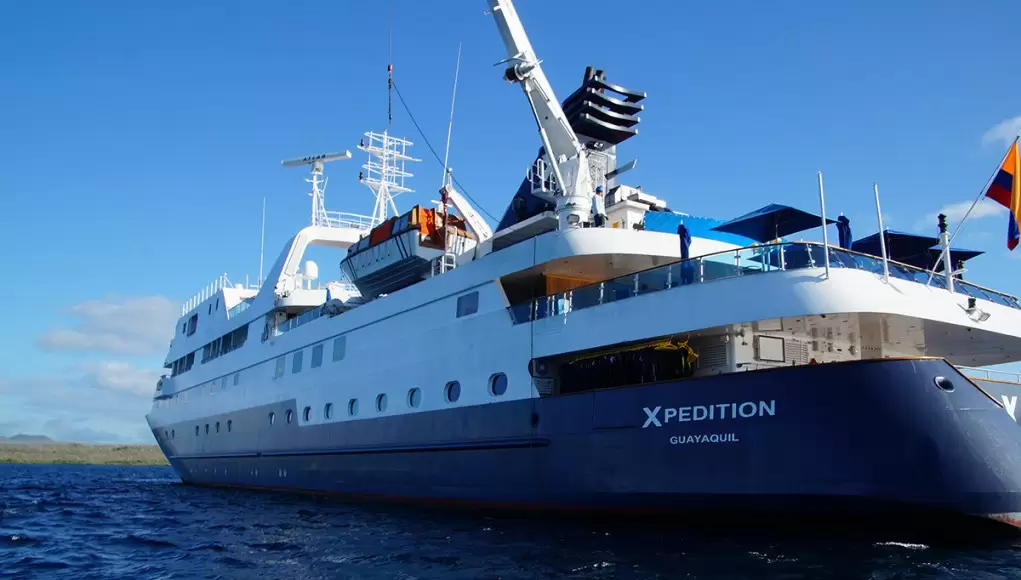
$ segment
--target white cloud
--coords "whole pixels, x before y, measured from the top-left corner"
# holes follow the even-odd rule
[[[105,361],[100,363],[83,365],[79,368],[86,373],[82,377],[86,384],[95,388],[117,392],[123,392],[143,396],[150,396],[154,393],[156,383],[162,373],[156,370],[139,368],[129,363],[117,361]]]
[[[149,433],[144,417],[151,407],[151,399],[159,372],[116,360],[77,366],[65,373],[24,379],[0,379],[0,434],[12,435],[16,432],[46,435],[55,439],[100,442],[148,441],[144,434]]]
[[[936,231],[938,221],[937,216],[941,213],[947,216],[947,220],[950,232],[954,232],[967,214],[972,205],[973,201],[962,201],[944,206],[937,211],[926,215],[915,224],[915,231]],[[968,221],[1002,214],[1006,211],[1004,207],[993,201],[983,198],[975,206],[968,217]]]
[[[40,347],[50,350],[67,350],[96,351],[132,355],[153,355],[165,351],[174,333],[176,321],[179,316],[179,306],[162,296],[142,297],[109,297],[103,300],[90,300],[74,306],[68,312],[77,319],[76,327],[52,329],[38,338],[37,342]]]
[[[983,135],[982,139],[983,145],[995,144],[1002,143],[1004,145],[1010,144],[1021,132],[1021,115],[1004,120],[990,129]]]

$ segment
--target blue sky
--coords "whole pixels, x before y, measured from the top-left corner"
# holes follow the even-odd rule
[[[261,202],[267,199],[266,254],[270,264],[288,236],[309,220],[304,171],[279,167],[282,158],[350,148],[357,158],[329,165],[328,208],[370,213],[371,194],[356,181],[362,159],[355,148],[363,131],[386,129],[387,4],[383,2],[182,2],[162,5],[112,0],[103,3],[27,2],[0,5],[0,197],[3,205],[0,301],[8,306],[0,383],[0,433],[27,430],[66,438],[124,440],[148,437],[142,420],[180,303],[223,271],[236,280],[257,276]],[[869,1],[856,3],[651,1],[629,4],[629,14],[603,0],[570,3],[520,0],[517,9],[561,99],[579,84],[586,64],[607,70],[608,80],[649,93],[638,137],[624,144],[620,155],[641,160],[627,181],[666,199],[675,210],[725,219],[773,201],[817,209],[816,170],[825,174],[828,211],[850,216],[856,237],[876,231],[870,183],[879,182],[888,227],[931,234],[939,209],[960,218],[1021,126],[1021,77],[1012,73],[1017,51],[1013,2]],[[505,53],[484,1],[425,3],[394,0],[393,77],[434,146],[443,148],[457,43],[464,45],[450,160],[456,176],[486,211],[501,215],[539,143],[521,90],[502,81],[497,63]],[[998,289],[1021,294],[1021,251],[1005,251],[1006,213],[982,206],[957,243],[988,252],[973,263],[967,277]],[[415,193],[399,199],[401,207],[434,199],[441,172],[395,97],[392,131],[416,142]]]

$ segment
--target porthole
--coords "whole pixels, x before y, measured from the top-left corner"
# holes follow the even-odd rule
[[[197,437],[200,433],[200,427],[201,426],[197,425],[195,427],[195,434]]]
[[[227,431],[230,432],[232,431],[232,420],[228,420],[227,423]]]
[[[934,382],[936,386],[943,390],[948,392],[952,392],[955,388],[955,386],[952,381],[943,376],[938,376],[934,378]]]
[[[205,424],[205,434],[208,435],[210,430],[210,428],[209,424]]]
[[[508,383],[506,375],[503,373],[498,373],[491,376],[489,383],[490,394],[494,396],[502,396],[506,392]]]
[[[176,437],[176,430],[171,429],[171,439],[175,439]]]
[[[271,424],[272,426],[275,422],[275,414],[274,412],[270,412],[268,416],[270,426]]]
[[[408,395],[407,402],[409,407],[414,408],[420,407],[421,399],[421,390],[417,387],[409,390]]]
[[[348,407],[348,412],[349,416],[356,416],[358,413],[358,400],[355,398],[349,400]]]
[[[387,396],[384,392],[383,394],[379,394],[376,398],[376,408],[378,412],[384,412],[387,407]]]
[[[446,384],[444,394],[447,402],[456,402],[459,398],[461,389],[458,381],[452,381]]]
[[[333,404],[331,403],[327,403],[324,408],[324,415],[325,419],[330,419],[332,418],[333,408]]]
[[[307,406],[306,406],[303,411],[303,419],[305,422],[309,422],[311,418],[311,407]]]
[[[218,420],[215,424],[215,432],[218,433],[220,432],[220,423]]]
[[[293,411],[289,409],[288,409],[286,413],[286,423],[291,424],[293,420]]]

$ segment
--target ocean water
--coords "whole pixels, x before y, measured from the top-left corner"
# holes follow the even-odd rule
[[[665,525],[602,523],[528,518],[463,511],[454,512],[388,504],[351,503],[303,495],[207,489],[182,485],[169,468],[0,465],[0,578],[348,578],[352,579],[685,578],[697,579],[902,578],[1021,578],[1021,540],[1001,540],[955,547],[901,542],[894,538],[838,539],[810,533],[787,536],[766,532],[702,531]]]

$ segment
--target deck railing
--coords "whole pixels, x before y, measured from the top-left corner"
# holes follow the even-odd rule
[[[323,215],[326,227],[343,228],[351,228],[363,231],[369,231],[377,224],[373,217],[353,213],[332,211],[324,211]]]
[[[787,242],[748,247],[709,254],[653,268],[618,278],[579,287],[567,292],[548,295],[529,302],[512,305],[508,309],[514,324],[519,324],[623,299],[686,285],[700,284],[734,277],[818,267],[823,267],[826,247],[816,242]],[[837,247],[828,246],[830,268],[845,268],[865,270],[881,276],[884,272],[882,259]],[[1021,310],[1017,297],[980,286],[960,279],[955,279],[953,292]],[[889,271],[892,278],[925,284],[929,281],[929,271],[889,260]],[[946,280],[941,276],[933,276],[930,285],[946,290]]]
[[[228,319],[232,318],[245,311],[250,307],[255,298],[254,296],[243,299],[239,304],[229,309],[227,313]]]
[[[972,367],[958,366],[957,368],[965,374],[974,378],[996,380],[1012,382],[1017,383],[1021,383],[1021,372],[1004,371]]]

